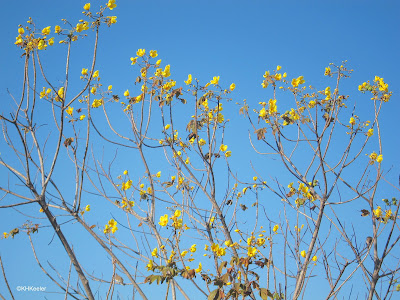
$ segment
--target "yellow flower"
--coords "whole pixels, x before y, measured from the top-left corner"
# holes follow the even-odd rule
[[[278,71],[280,71],[281,67],[281,66],[278,65],[276,69]]]
[[[107,7],[111,10],[113,10],[117,5],[115,4],[115,0],[109,0],[107,4]]]
[[[50,30],[51,26],[47,26],[49,27],[45,27],[42,31],[42,34],[45,35],[49,35],[50,34]]]
[[[155,50],[150,50],[150,56],[153,58],[157,57],[158,55],[157,51]]]
[[[85,10],[90,10],[91,3],[90,5],[90,3],[86,3],[83,8]]]
[[[181,216],[181,211],[180,210],[176,210],[174,213],[174,217],[177,218]]]
[[[308,105],[309,108],[311,108],[315,107],[316,103],[314,100],[311,100]]]
[[[83,76],[88,74],[88,69],[86,68],[82,68],[81,74],[83,75]]]
[[[225,152],[225,157],[230,157],[231,155],[231,151],[230,150]]]
[[[117,16],[110,16],[108,17],[110,24],[115,24],[117,21]]]
[[[192,75],[190,74],[189,73],[188,78],[186,81],[184,81],[186,85],[187,85],[191,84],[192,80]]]
[[[374,152],[370,154],[369,158],[373,161],[375,161],[377,158],[377,154]]]
[[[119,227],[115,226],[114,227],[113,226],[111,230],[113,234],[119,229],[117,228]]]
[[[371,127],[367,132],[367,136],[370,137],[373,135],[374,131]]]
[[[263,107],[259,112],[259,116],[262,118],[266,117],[267,113],[266,109]]]
[[[166,130],[168,130],[170,128],[170,124],[168,124],[163,128]]]
[[[295,87],[299,86],[301,84],[305,83],[305,81],[303,77],[304,76],[299,76],[298,78],[292,79],[292,86]]]
[[[221,76],[214,76],[212,80],[211,79],[210,84],[212,84],[217,85],[219,81],[220,77]]]
[[[216,250],[216,255],[218,256],[222,256],[226,255],[226,249],[224,248],[220,248],[222,247],[218,248],[217,252]]]
[[[149,262],[146,266],[148,271],[150,271],[153,267],[153,261],[151,260],[149,260]]]
[[[220,145],[220,149],[223,153],[224,152],[227,150],[228,146],[223,144]]]
[[[187,255],[188,251],[186,250],[185,250],[181,252],[181,256],[184,257]]]
[[[317,261],[318,257],[317,256],[313,256],[312,259],[312,261],[315,261],[313,262]]]
[[[276,101],[278,100],[270,99],[269,102],[269,114],[272,114],[277,113],[277,108]]]
[[[258,238],[257,241],[257,245],[261,246],[264,245],[265,241],[265,239],[263,238]]]
[[[124,191],[130,189],[132,185],[132,180],[128,180],[127,182],[123,182],[121,186],[121,189]]]
[[[55,33],[57,33],[61,32],[61,27],[58,25],[56,25],[55,28]]]
[[[102,99],[94,99],[94,100],[91,106],[93,107],[91,108],[96,108],[100,107],[103,103]]]
[[[330,67],[326,67],[325,70],[324,74],[325,76],[329,76],[331,74],[331,70]]]
[[[162,76],[167,78],[168,77],[171,75],[170,70],[170,65],[166,65],[163,72],[162,71]]]
[[[90,91],[92,94],[95,94],[97,90],[98,89],[94,86],[93,86]]]
[[[165,215],[160,217],[160,222],[158,224],[164,227],[165,226],[167,226],[169,219],[168,220],[168,216],[166,213]]]
[[[126,90],[123,95],[126,97],[129,97],[130,96],[129,91],[130,90]]]
[[[68,107],[66,111],[67,114],[71,116],[72,116],[73,112],[73,107]]]
[[[152,256],[156,257],[157,255],[158,250],[157,247],[156,248],[155,247],[151,253]]]
[[[25,33],[25,30],[21,27],[19,28],[18,29],[18,33],[21,35]]]
[[[256,176],[255,176],[253,177],[253,181],[255,181],[259,178]]]
[[[382,217],[382,210],[380,206],[378,206],[377,209],[373,210],[373,212],[376,218],[378,218]]]
[[[197,251],[196,244],[193,244],[190,248],[189,250],[191,250],[189,251],[193,253]]]
[[[231,245],[231,241],[229,240],[227,240],[223,243],[228,247]]]
[[[354,117],[351,117],[349,122],[351,125],[355,125],[356,122]]]
[[[234,90],[236,86],[235,83],[232,83],[230,86],[230,90],[233,91]]]
[[[90,205],[86,205],[85,210],[85,211],[89,212],[90,210]]]
[[[306,251],[304,250],[303,251],[302,250],[300,254],[304,259],[306,255]]]
[[[123,174],[126,175],[128,174],[128,171],[126,170],[124,170]]]
[[[376,160],[378,163],[382,163],[380,162],[384,159],[383,158],[382,154],[381,154],[377,156]]]
[[[206,144],[206,141],[204,139],[200,139],[199,141],[199,145],[202,146]]]
[[[97,69],[93,74],[93,78],[95,78],[99,77],[99,72]]]
[[[81,115],[79,118],[81,121],[85,119],[86,115]]]
[[[54,43],[54,37],[50,38],[48,41],[48,43],[51,47]]]
[[[40,40],[38,44],[38,49],[40,50],[44,50],[47,46],[44,40]]]
[[[248,250],[247,254],[248,254],[249,257],[254,257],[257,253],[258,252],[257,248],[253,247],[249,247]]]
[[[275,232],[276,233],[279,228],[279,226],[277,223],[273,228],[273,232]]]
[[[159,171],[158,173],[157,171],[156,177],[159,178],[161,177],[161,171]]]
[[[138,49],[136,53],[137,56],[141,57],[145,55],[145,49]]]
[[[62,98],[64,95],[64,87],[62,87],[58,90],[57,94],[59,98]]]
[[[132,65],[136,64],[137,60],[137,57],[132,57],[130,58],[131,62]]]
[[[13,44],[17,45],[22,46],[23,40],[21,36],[17,36],[19,37],[16,37],[16,42]]]
[[[200,261],[198,266],[199,267],[195,269],[196,274],[197,273],[200,273],[202,270],[202,265]]]

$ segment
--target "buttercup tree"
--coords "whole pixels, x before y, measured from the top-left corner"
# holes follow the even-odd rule
[[[31,19],[19,28],[15,44],[24,62],[24,75],[19,97],[10,92],[12,109],[1,113],[3,134],[0,164],[8,179],[0,183],[2,212],[29,206],[28,221],[2,229],[4,242],[21,239],[31,246],[35,261],[49,280],[49,289],[63,293],[65,298],[88,299],[138,295],[144,299],[154,299],[154,288],[167,299],[296,299],[308,297],[317,286],[324,286],[321,298],[331,299],[351,294],[353,290],[368,299],[384,299],[394,297],[399,290],[399,217],[398,184],[389,182],[391,198],[379,199],[383,184],[387,185],[380,117],[392,95],[387,82],[378,75],[359,84],[357,97],[370,107],[370,116],[358,116],[358,104],[342,85],[352,73],[345,62],[338,65],[332,63],[320,72],[325,85],[316,87],[303,76],[288,74],[282,65],[267,71],[259,80],[266,96],[263,101],[238,100],[235,96],[236,83],[224,83],[223,74],[205,80],[190,73],[182,83],[174,79],[174,67],[155,50],[139,48],[127,61],[135,72],[130,85],[119,92],[102,79],[101,65],[97,62],[100,27],[112,27],[117,21],[115,0],[109,0],[104,6],[84,3],[82,19],[76,24],[64,19],[62,24],[43,27]],[[54,243],[61,243],[60,258],[71,263],[64,271],[40,262],[45,244],[38,238],[45,232],[54,234]],[[93,37],[93,49],[84,50],[92,55],[79,74],[72,72],[73,50],[88,35]],[[65,70],[62,82],[49,76],[51,66],[45,65],[46,57],[57,46],[65,52]],[[247,139],[252,151],[238,153],[233,150],[235,123],[248,124],[249,137],[237,137],[243,144]],[[2,257],[3,276],[10,295],[14,300],[13,282],[7,280],[13,257]],[[100,270],[84,261],[85,252],[96,256]],[[85,232],[85,242],[77,243],[73,232]],[[249,161],[247,170],[237,169],[236,160]],[[270,159],[275,168],[259,168],[257,164]],[[350,209],[354,218],[349,220],[346,214]],[[359,225],[368,226],[369,236]]]

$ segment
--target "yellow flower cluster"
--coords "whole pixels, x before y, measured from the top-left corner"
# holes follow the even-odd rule
[[[96,108],[100,107],[103,103],[103,100],[101,99],[94,99],[94,101],[93,101],[91,106],[92,108]]]
[[[104,230],[102,231],[106,234],[112,232],[113,234],[118,230],[117,223],[114,219],[110,219],[108,222],[108,224],[106,224]]]
[[[175,229],[179,229],[182,228],[182,222],[183,222],[182,218],[178,219],[181,215],[181,211],[179,210],[175,210],[174,215],[172,215],[170,219],[174,220],[173,221],[172,225]],[[161,218],[163,217],[160,217],[160,222],[162,222]],[[163,225],[159,223],[162,226],[166,226],[164,225]],[[165,215],[165,216],[169,217],[166,215]]]
[[[128,181],[122,183],[122,185],[121,189],[124,191],[130,189],[132,185],[132,180],[128,180]]]
[[[304,84],[305,82],[304,78],[302,77],[304,76],[300,76],[297,78],[292,79],[292,82],[291,83],[293,87],[297,87],[301,84]]]
[[[330,87],[326,87],[326,89],[324,91],[325,96],[326,96],[324,100],[320,101],[324,104],[328,101],[331,100],[331,91]]]
[[[324,75],[326,76],[330,76],[331,74],[331,68],[330,67],[326,67],[325,70]]]
[[[40,97],[41,99],[45,97],[46,97],[47,100],[50,93],[51,93],[51,89],[49,88],[46,89],[44,86],[43,89],[40,93]]]
[[[382,154],[378,155],[376,152],[372,152],[369,156],[370,160],[370,164],[374,164],[375,161],[379,163],[381,163],[383,159],[383,158]]]
[[[384,79],[377,76],[375,76],[374,81],[375,82],[377,82],[379,90],[380,91],[384,92],[388,92],[388,84],[384,82]]]
[[[80,33],[81,32],[85,30],[87,30],[91,27],[89,27],[89,23],[86,21],[82,21],[84,22],[79,22],[76,26],[75,28],[76,32]]]
[[[226,248],[220,247],[218,244],[214,243],[211,246],[211,250],[218,256],[220,257],[226,255]]]
[[[257,253],[259,250],[255,247],[248,247],[248,250],[247,255],[250,257],[254,257]]]
[[[127,207],[131,208],[132,207],[135,205],[134,201],[129,201],[125,198],[123,198],[122,201],[122,207],[123,209]]]

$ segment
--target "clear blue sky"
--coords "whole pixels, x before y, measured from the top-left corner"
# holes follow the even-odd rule
[[[189,73],[205,82],[217,75],[221,76],[221,84],[227,86],[232,82],[236,83],[237,88],[233,96],[235,101],[246,99],[252,104],[268,98],[260,85],[264,72],[281,65],[291,78],[303,75],[307,83],[323,89],[327,84],[322,71],[331,62],[338,64],[348,59],[348,66],[354,69],[353,77],[345,82],[348,93],[358,99],[358,105],[361,114],[369,114],[362,107],[362,101],[367,101],[368,97],[362,97],[357,91],[358,84],[373,79],[375,75],[383,77],[394,94],[390,102],[384,106],[382,124],[384,153],[384,168],[394,168],[388,177],[394,183],[399,173],[400,159],[398,153],[400,146],[397,124],[399,106],[400,80],[400,20],[399,16],[400,4],[396,1],[231,1],[226,0],[216,1],[137,1],[117,0],[117,8],[109,15],[116,15],[118,22],[110,28],[103,26],[99,44],[99,53],[97,65],[104,83],[113,85],[115,90],[120,94],[132,83],[133,79],[129,58],[135,55],[137,48],[156,49],[163,62],[170,64],[174,79],[182,84]],[[39,28],[61,24],[60,19],[65,18],[75,24],[81,17],[82,6],[88,1],[69,1],[47,0],[35,1],[4,1],[0,21],[0,86],[1,112],[9,110],[9,97],[7,91],[17,94],[22,80],[22,65],[21,52],[14,44],[18,24],[24,24],[29,17],[33,18]],[[22,285],[39,284],[46,280],[33,261],[26,238],[21,236],[13,240],[0,240],[0,253],[6,263],[14,254],[16,266],[12,268],[8,265],[9,280],[14,283],[20,281]],[[19,225],[29,217],[16,214],[8,215],[0,211],[0,232]],[[49,236],[39,237],[44,248],[41,252],[43,261],[55,262],[58,256],[56,252],[58,240],[49,246]],[[88,65],[92,50],[85,52],[86,56],[80,55],[79,51],[84,51],[84,45],[71,55],[78,75],[81,68]],[[46,64],[58,66],[56,57],[52,57]],[[0,170],[0,178],[3,182],[7,180],[6,171]],[[62,73],[54,71],[55,80],[63,80]],[[91,2],[93,7],[104,2],[96,0]],[[247,129],[236,128],[237,132],[246,133]],[[0,278],[0,290],[4,290],[4,283]],[[91,48],[89,40],[81,43]],[[249,162],[237,162],[238,166],[245,165]],[[232,119],[239,116],[232,113]],[[62,252],[59,257],[66,258]],[[67,264],[58,265],[67,268]]]

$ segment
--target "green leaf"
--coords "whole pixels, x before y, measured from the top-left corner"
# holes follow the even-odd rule
[[[259,291],[260,296],[262,299],[263,300],[268,300],[268,296],[269,297],[273,298],[273,294],[267,289],[265,288],[261,288]]]
[[[215,289],[217,290],[212,291],[209,295],[207,299],[208,300],[219,300],[220,298],[220,296],[219,289]]]
[[[223,261],[219,266],[218,268],[218,272],[221,273],[222,273],[223,268],[225,268],[227,264],[227,261]]]

